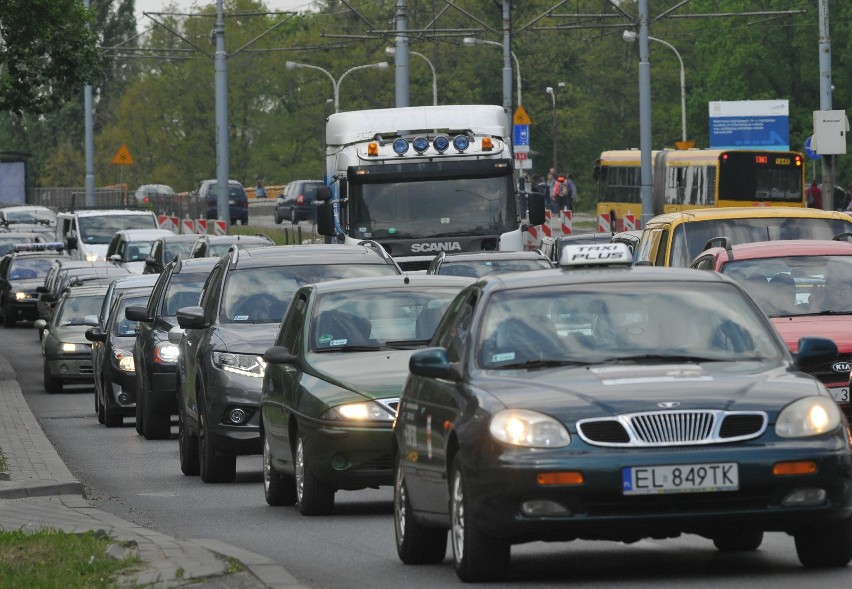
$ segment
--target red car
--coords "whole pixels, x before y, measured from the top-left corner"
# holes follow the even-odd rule
[[[848,418],[852,420],[850,405],[850,369],[852,365],[852,242],[833,240],[785,240],[729,245],[724,238],[716,238],[712,247],[699,254],[691,264],[691,268],[715,270],[739,282],[768,316],[785,341],[792,353],[796,354],[799,339],[805,336],[819,336],[834,339],[840,354],[833,363],[817,366],[807,371],[825,384]]]

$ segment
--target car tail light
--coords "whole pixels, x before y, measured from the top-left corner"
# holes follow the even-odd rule
[[[301,194],[297,197],[296,202],[298,205],[302,205],[304,202],[304,198],[302,194]]]

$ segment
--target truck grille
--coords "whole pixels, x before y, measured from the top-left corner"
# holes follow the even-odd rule
[[[577,423],[578,433],[583,440],[592,445],[622,447],[656,447],[694,445],[738,441],[755,438],[762,434],[766,427],[767,415],[761,412],[708,411],[666,411],[629,414],[608,418],[582,420]]]

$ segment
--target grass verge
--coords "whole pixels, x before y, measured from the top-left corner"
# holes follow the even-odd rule
[[[82,534],[72,534],[56,530],[41,530],[36,532],[0,531],[0,589],[89,589],[119,587],[118,576],[141,569],[142,561],[135,557],[118,560],[106,556],[106,549],[117,541],[90,531]]]
[[[2,452],[2,449],[0,449],[0,472],[5,472],[6,470],[6,464],[5,459]]]

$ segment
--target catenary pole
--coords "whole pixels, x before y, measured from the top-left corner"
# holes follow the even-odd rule
[[[639,51],[640,61],[639,65],[640,141],[640,156],[641,188],[640,195],[642,207],[642,227],[653,215],[652,171],[651,102],[651,87],[649,55],[648,0],[639,0],[638,5],[639,15]]]
[[[394,61],[395,65],[395,103],[396,107],[409,107],[409,41],[407,33],[407,23],[408,19],[407,15],[406,0],[396,0],[396,31]]]
[[[829,0],[820,0],[818,9],[819,19],[819,40],[820,110],[832,110],[832,81],[829,6]],[[835,159],[834,155],[825,155],[821,158],[822,182],[822,204],[824,210],[834,210],[834,165]]]
[[[85,203],[87,207],[92,207],[96,205],[95,198],[94,154],[93,137],[93,98],[92,87],[89,83],[84,86],[84,117],[85,139]],[[90,7],[90,0],[85,0],[84,4],[87,11]]]
[[[214,29],[215,43],[215,100],[216,116],[217,190],[217,208],[218,218],[226,223],[226,233],[230,233],[230,209],[228,201],[229,187],[229,152],[227,84],[227,55],[225,49],[223,0],[217,0],[217,15]]]

